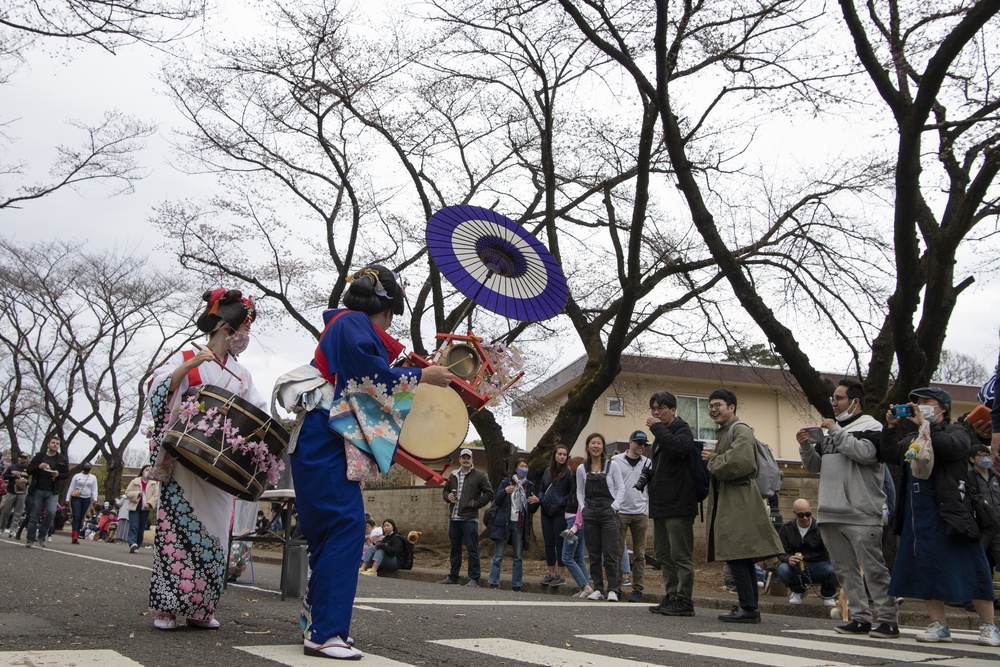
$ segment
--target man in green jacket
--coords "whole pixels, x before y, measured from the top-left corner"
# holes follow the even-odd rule
[[[718,389],[709,396],[709,416],[718,426],[715,451],[704,450],[702,455],[707,464],[711,482],[707,508],[707,553],[709,562],[723,559],[729,566],[736,585],[739,602],[730,612],[717,616],[720,621],[734,623],[760,623],[755,563],[783,552],[776,532],[770,523],[768,507],[762,498],[754,479],[757,472],[756,439],[751,428],[736,418],[737,398],[730,390]],[[730,440],[730,427],[734,425],[732,436]]]

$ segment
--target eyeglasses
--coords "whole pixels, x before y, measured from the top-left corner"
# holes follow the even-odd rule
[[[843,400],[847,400],[849,398],[845,395],[846,396],[838,396],[834,395],[829,398],[831,403],[836,403]]]
[[[795,514],[798,518],[802,519],[803,518],[808,518],[812,516],[811,511],[806,511],[808,512],[796,512]]]
[[[712,402],[714,403],[709,403],[708,408],[711,410],[720,410],[726,407],[727,404],[723,402]]]

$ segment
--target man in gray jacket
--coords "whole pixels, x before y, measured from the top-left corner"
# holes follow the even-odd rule
[[[818,444],[804,428],[797,433],[801,459],[807,471],[820,473],[817,521],[835,571],[847,597],[851,621],[834,629],[841,634],[865,634],[878,638],[898,638],[898,608],[895,600],[888,592],[890,576],[885,564],[881,547],[885,494],[883,490],[883,465],[875,458],[882,425],[872,417],[864,414],[864,388],[859,381],[844,379],[839,382],[830,400],[837,418],[824,420],[822,425],[828,433]],[[874,600],[879,624],[874,627],[868,603],[869,593]]]
[[[460,468],[450,475],[448,484],[443,487],[443,499],[450,504],[449,536],[450,540],[450,575],[437,583],[442,584],[458,584],[462,562],[462,548],[464,544],[468,551],[469,558],[467,586],[476,587],[481,574],[478,544],[478,511],[493,499],[493,489],[487,475],[474,469],[471,449],[462,448],[459,458]]]

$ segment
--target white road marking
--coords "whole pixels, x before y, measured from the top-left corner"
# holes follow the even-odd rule
[[[76,667],[144,667],[140,664],[112,650],[54,650],[50,651],[10,651],[0,652],[0,667],[65,667],[69,665]]]
[[[330,659],[304,656],[302,644],[294,645],[269,645],[247,646],[234,646],[235,649],[291,667],[301,667],[323,665],[330,665]],[[359,664],[365,667],[413,667],[412,665],[382,657],[362,650],[363,658]]]
[[[147,566],[110,560],[55,548],[51,546],[47,546],[39,551],[56,553],[82,559],[96,561],[101,563],[110,565],[137,569],[152,572],[152,568]],[[281,590],[274,590],[247,584],[240,584],[233,582],[229,582],[228,587],[234,587],[279,595],[281,594]],[[0,544],[9,544],[13,546],[20,546],[23,550],[24,546],[19,542],[11,542],[0,539]]]
[[[648,606],[640,605],[625,605],[613,602],[579,601],[523,601],[493,600],[449,600],[437,598],[420,599],[406,598],[399,599],[385,598],[363,598],[357,597],[355,603],[420,605],[425,606],[439,606],[528,607],[532,608],[543,607],[613,607],[620,610],[637,610],[646,611]]]
[[[691,634],[696,636],[759,644],[768,646],[837,653],[860,657],[880,658],[897,662],[913,662],[952,657],[942,653],[923,653],[916,650],[900,650],[895,647],[917,649],[926,648],[922,645],[915,646],[908,644],[902,645],[892,644],[893,648],[887,648],[886,640],[882,640],[883,644],[877,647],[829,642],[824,642],[793,637],[773,636],[739,632],[700,632]],[[947,645],[939,647],[944,649]]]
[[[846,667],[847,663],[838,662],[822,658],[811,658],[770,653],[762,651],[723,647],[714,645],[649,637],[631,634],[620,635],[576,635],[580,638],[676,653],[727,660],[739,661],[744,663],[774,667]]]
[[[938,661],[939,660],[930,661],[924,664],[929,665],[949,667],[997,667],[997,658],[988,659],[966,658],[954,658]]]
[[[581,667],[591,665],[603,667],[636,667],[645,666],[660,667],[652,663],[640,662],[613,657],[501,638],[475,638],[471,639],[430,640],[430,643],[466,650],[514,661],[547,667]]]
[[[935,649],[950,652],[964,652],[979,653],[1000,656],[1000,649],[994,647],[982,646],[970,643],[979,636],[979,632],[963,631],[962,636],[956,635],[957,641],[949,643],[910,643],[910,639],[898,640],[891,640],[872,638],[867,636],[843,635],[837,633],[833,630],[788,630],[784,632],[822,637],[836,637],[853,641],[876,642],[883,646],[890,642],[897,646],[904,646],[930,650]],[[900,628],[900,633],[912,635],[923,631],[918,630]]]

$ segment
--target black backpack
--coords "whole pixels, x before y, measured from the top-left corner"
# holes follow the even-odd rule
[[[399,569],[404,570],[412,570],[414,563],[414,545],[407,539],[403,538],[404,552],[402,559],[402,562]]]
[[[704,441],[694,440],[695,447],[690,459],[689,466],[690,472],[694,485],[697,500],[700,504],[707,498],[709,491],[709,475],[706,462],[702,460],[702,454],[704,445]]]

